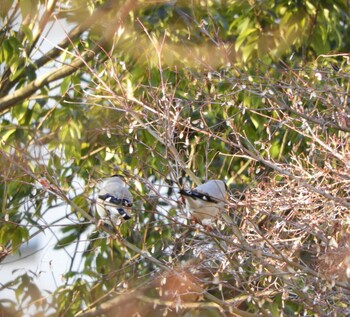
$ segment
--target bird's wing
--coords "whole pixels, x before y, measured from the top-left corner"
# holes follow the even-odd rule
[[[133,204],[132,203],[130,200],[123,198],[118,198],[111,195],[107,193],[107,194],[97,196],[102,200],[108,202],[112,204],[120,206],[121,205],[127,207],[132,207]]]
[[[125,219],[123,220],[127,220],[131,219],[131,218],[123,208],[118,208],[117,210],[120,216],[121,216]]]
[[[200,199],[204,201],[210,202],[217,203],[218,201],[214,199],[209,195],[207,194],[201,193],[195,190],[181,190],[178,192],[182,195],[190,197],[194,199]]]
[[[125,219],[123,220],[127,220],[131,219],[131,218],[124,208],[122,208],[120,204],[116,204],[112,203],[111,202],[108,198],[104,200],[103,201],[103,208],[102,206],[98,206],[104,210],[100,211],[98,210],[99,215],[104,218],[108,218],[113,219],[118,215]],[[103,198],[98,197],[101,199]]]

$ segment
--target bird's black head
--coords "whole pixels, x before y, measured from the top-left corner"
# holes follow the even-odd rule
[[[120,174],[115,174],[110,177],[115,177],[124,178],[124,175]]]

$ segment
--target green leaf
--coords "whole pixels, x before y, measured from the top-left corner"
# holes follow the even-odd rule
[[[70,89],[71,83],[71,76],[67,76],[69,77],[64,78],[62,82],[60,88],[62,96],[63,95],[67,94],[69,87]]]
[[[32,44],[33,40],[33,36],[32,29],[27,25],[23,25],[22,23],[21,28],[22,32],[23,31],[26,36],[28,43],[28,44]]]
[[[279,141],[277,140],[273,142],[271,147],[270,150],[270,154],[272,158],[277,158],[279,155],[281,149],[281,145]]]
[[[71,244],[75,241],[77,240],[77,235],[78,234],[74,233],[60,239],[56,244],[54,248],[56,250],[58,250],[66,247]]]
[[[12,134],[13,136],[13,134],[16,130],[16,128],[12,127],[7,128],[3,127],[2,130],[1,132],[0,130],[0,134],[1,138],[0,143],[4,143],[7,142],[7,141]]]
[[[12,108],[11,111],[12,116],[19,122],[20,122],[25,119],[24,118],[28,109],[28,105],[29,101],[24,101],[23,103],[19,104],[15,107]],[[17,132],[21,130],[19,129],[15,130],[17,131]]]
[[[12,235],[12,248],[14,253],[18,251],[18,250],[22,244],[23,240],[23,230],[22,232],[21,227],[16,228],[18,229],[13,230]],[[28,236],[27,233],[26,236]]]
[[[86,195],[79,195],[75,197],[74,196],[73,202],[79,207],[87,211],[88,211],[89,205],[87,200],[85,196]]]
[[[17,79],[15,78],[17,78],[22,74],[24,69],[22,68],[18,68],[18,65],[19,67],[21,62],[18,59],[16,62],[12,63],[10,68],[11,70],[10,80],[13,81]]]
[[[12,59],[13,53],[13,49],[11,45],[10,44],[10,39],[6,39],[8,40],[3,41],[1,47],[0,45],[1,51],[1,62],[5,62],[9,64],[10,64],[10,60]]]

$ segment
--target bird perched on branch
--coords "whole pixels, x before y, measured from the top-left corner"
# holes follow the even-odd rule
[[[120,225],[123,219],[128,220],[131,218],[126,209],[132,207],[133,202],[133,198],[126,184],[123,179],[120,175],[115,175],[104,180],[100,186],[100,190],[98,194],[96,205],[96,209],[98,213],[101,218],[102,223],[106,222],[113,225]],[[98,226],[102,225],[99,222]]]
[[[182,196],[191,215],[195,220],[205,225],[209,222],[217,217],[220,212],[225,209],[226,195],[227,186],[223,181],[219,180],[210,180],[203,184],[198,186],[191,190],[187,190],[183,189],[179,192]]]

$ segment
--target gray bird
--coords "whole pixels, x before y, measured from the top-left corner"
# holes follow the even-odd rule
[[[210,180],[203,184],[198,186],[191,190],[185,190],[183,189],[179,192],[185,200],[187,208],[194,219],[204,224],[209,221],[209,222],[217,217],[219,213],[225,209],[226,196],[226,192],[227,186],[223,181],[219,180]]]
[[[127,186],[122,177],[118,175],[115,175],[104,180],[100,186],[100,190],[98,194],[96,205],[96,209],[102,221],[114,225],[120,225],[123,219],[126,220],[132,219],[128,213],[126,208],[132,207],[133,202],[133,198]]]

